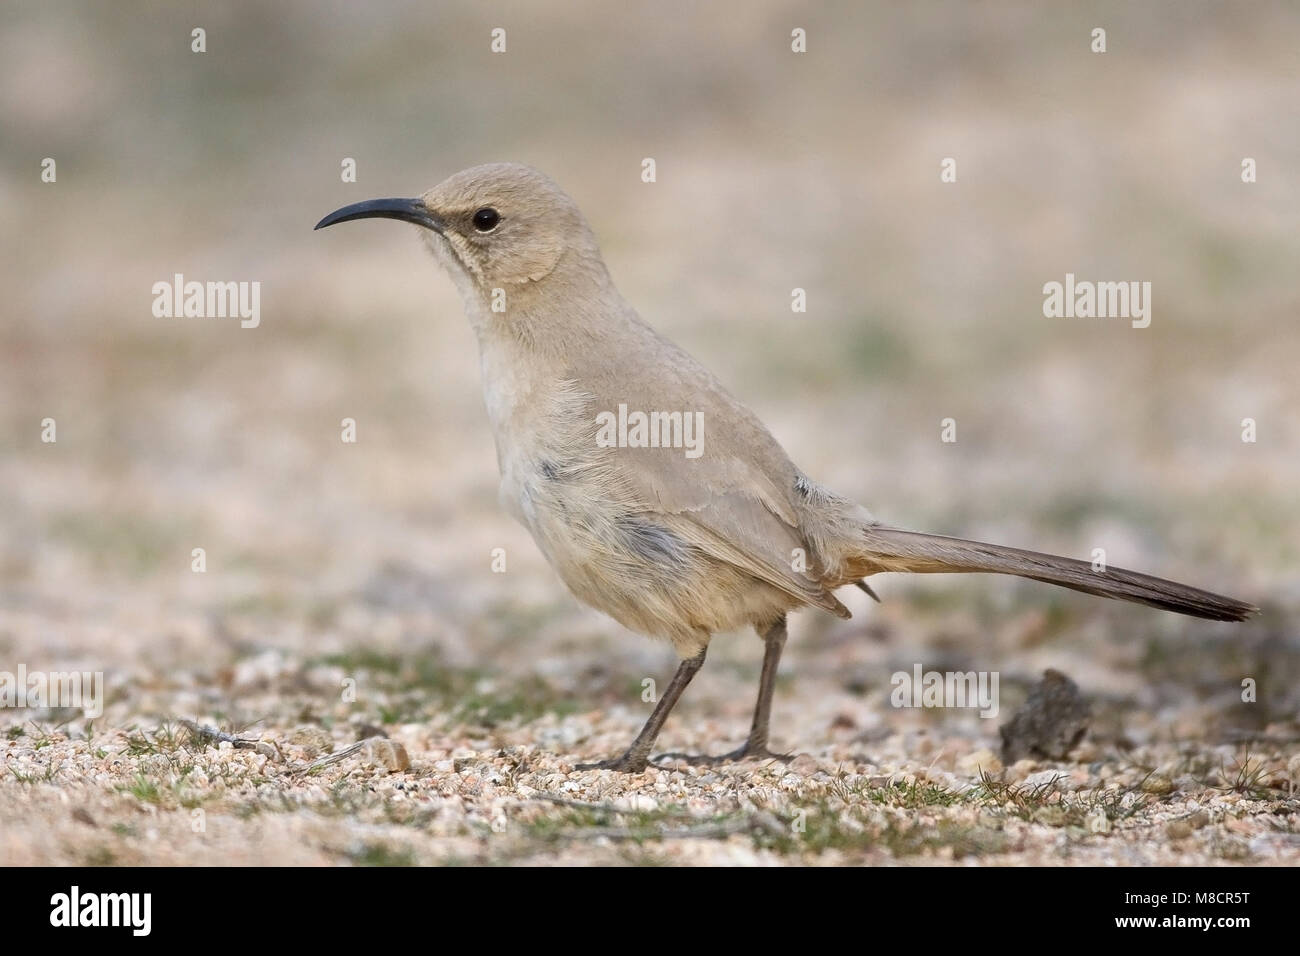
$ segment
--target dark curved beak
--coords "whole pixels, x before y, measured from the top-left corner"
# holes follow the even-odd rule
[[[414,198],[386,198],[360,202],[343,207],[331,213],[321,220],[314,228],[319,229],[342,222],[365,218],[388,218],[409,222],[442,233],[444,222],[434,213],[426,207],[422,200]]]

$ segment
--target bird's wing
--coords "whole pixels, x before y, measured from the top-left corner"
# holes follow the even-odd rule
[[[622,447],[610,450],[604,461],[638,508],[660,515],[679,534],[706,553],[780,589],[798,600],[847,618],[848,610],[820,584],[810,548],[800,529],[793,497],[798,471],[756,416],[728,393],[705,369],[674,345],[659,338],[658,347],[641,356],[635,348],[619,356],[617,377],[584,375],[584,385],[594,386],[592,407],[613,410],[623,403],[631,410],[693,414],[702,426],[698,455],[689,456],[683,448]]]
[[[703,508],[668,512],[676,517],[672,528],[686,540],[716,559],[724,561],[785,592],[801,602],[822,608],[844,618],[850,616],[847,608],[822,586],[808,570],[795,570],[810,567],[806,543],[796,530],[779,519],[760,501],[741,492],[729,492],[717,495]]]

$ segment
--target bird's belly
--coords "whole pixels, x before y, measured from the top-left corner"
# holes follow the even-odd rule
[[[537,468],[508,468],[502,473],[501,496],[507,507],[527,528],[549,562],[569,581],[569,572],[593,563],[616,546],[612,532],[624,510],[600,494],[599,490],[592,486],[558,478],[550,463]]]
[[[598,488],[548,467],[533,470],[513,469],[503,474],[502,494],[571,592],[582,602],[606,614],[633,631],[669,640],[681,656],[692,656],[706,645],[712,633],[743,627],[779,614],[793,604],[785,594],[692,546],[657,516],[600,494]]]

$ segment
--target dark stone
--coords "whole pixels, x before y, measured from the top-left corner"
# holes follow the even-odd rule
[[[1008,765],[1026,757],[1042,759],[1064,760],[1085,735],[1092,716],[1091,706],[1082,696],[1077,685],[1069,677],[1054,669],[1044,671],[1043,680],[1032,689],[1022,708],[1000,730],[1002,738],[1002,761]]]

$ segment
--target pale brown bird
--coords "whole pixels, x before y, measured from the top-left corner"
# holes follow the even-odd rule
[[[371,216],[413,222],[457,286],[479,342],[484,390],[501,469],[501,496],[575,596],[633,630],[670,640],[682,662],[641,732],[622,756],[589,766],[636,772],[642,770],[667,715],[702,664],[713,633],[753,626],[766,643],[757,702],[747,743],[727,758],[768,756],[770,704],[790,610],[810,605],[848,618],[834,590],[853,584],[875,596],[863,579],[879,572],[988,572],[1015,575],[1212,620],[1241,621],[1258,609],[1234,599],[1120,568],[1097,571],[1085,561],[885,526],[857,504],[822,487],[798,469],[761,422],[692,357],[646,324],[614,288],[589,225],[573,201],[549,177],[521,164],[492,164],[461,171],[418,198],[373,200],[343,207],[320,221],[316,228]],[[613,437],[610,419],[655,413],[656,448],[632,429]],[[688,436],[680,423],[698,427]]]

